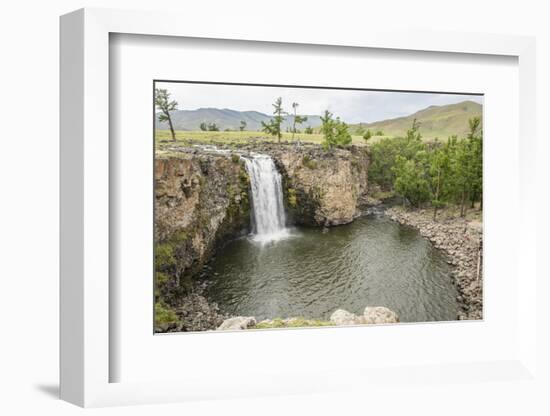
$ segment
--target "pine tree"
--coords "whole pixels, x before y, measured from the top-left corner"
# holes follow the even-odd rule
[[[281,130],[281,126],[284,120],[285,113],[282,107],[282,98],[280,97],[276,99],[274,105],[273,103],[274,110],[273,112],[274,116],[268,123],[262,122],[262,130],[265,132],[278,137],[278,143],[282,142],[281,141],[282,132]]]
[[[295,102],[293,104],[292,102],[293,112],[293,118],[292,137],[293,141],[294,139],[295,133],[297,132],[297,128],[296,126],[303,123],[307,121],[307,116],[303,116],[297,115],[297,108],[299,104]]]
[[[365,133],[362,135],[364,136],[362,136],[365,141],[366,142],[367,142],[371,139],[372,135],[372,133],[370,129],[367,129]]]
[[[219,131],[219,127],[214,122],[209,124],[208,125],[207,127],[208,131]]]
[[[348,130],[349,126],[338,117],[334,120],[333,114],[326,110],[324,114],[321,118],[322,125],[321,126],[321,132],[324,136],[323,147],[327,150],[337,145],[347,145],[352,142],[352,138]]]
[[[426,169],[425,165],[426,157],[426,152],[420,152],[415,159],[407,159],[399,154],[396,158],[395,166],[393,168],[395,175],[395,181],[394,185],[395,191],[409,201],[413,206],[418,207],[423,203],[429,200],[430,194],[429,182],[426,176]]]
[[[158,117],[160,122],[168,121],[170,130],[171,132],[172,140],[176,142],[176,137],[170,113],[172,111],[177,110],[178,103],[174,100],[170,100],[170,93],[165,89],[155,89],[155,105],[161,112]]]
[[[471,171],[470,198],[471,208],[473,208],[476,201],[480,200],[480,208],[482,204],[483,172],[482,154],[483,150],[481,120],[479,117],[475,117],[469,120],[469,126],[470,130],[467,137],[470,142],[471,160],[470,165]]]
[[[438,142],[430,154],[430,164],[429,168],[431,189],[432,198],[431,199],[431,203],[434,209],[433,220],[435,221],[437,217],[437,210],[444,206],[444,205],[449,193],[449,181],[451,174],[450,153],[451,141],[450,138],[446,145],[440,146]]]

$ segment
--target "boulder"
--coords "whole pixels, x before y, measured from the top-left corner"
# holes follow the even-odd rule
[[[256,319],[253,317],[246,317],[239,316],[230,318],[224,320],[222,324],[216,330],[242,330],[250,328],[256,326]]]
[[[360,317],[354,314],[349,312],[342,309],[338,309],[330,316],[330,321],[336,325],[355,325],[363,323]]]
[[[369,324],[377,324],[398,323],[399,321],[398,315],[396,313],[385,307],[378,306],[376,307],[366,307],[363,315],[364,323]]]

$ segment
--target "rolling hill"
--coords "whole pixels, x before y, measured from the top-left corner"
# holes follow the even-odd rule
[[[428,138],[436,138],[445,139],[453,134],[463,138],[468,133],[468,120],[474,116],[482,117],[482,105],[472,101],[465,101],[459,103],[440,106],[431,106],[405,117],[402,117],[380,121],[372,123],[365,123],[357,124],[352,126],[352,131],[357,131],[359,127],[365,129],[370,129],[373,133],[380,130],[384,133],[384,136],[404,136],[412,124],[415,118],[420,124],[419,130],[423,137]]]
[[[268,122],[271,118],[271,116],[255,111],[239,111],[228,109],[206,108],[200,108],[196,110],[179,110],[171,112],[172,121],[174,125],[175,130],[193,131],[200,130],[200,124],[205,121],[207,124],[214,123],[222,130],[229,129],[234,130],[238,130],[242,119],[247,123],[246,130],[257,131],[262,129],[261,122]],[[310,126],[315,128],[321,125],[320,116],[308,116],[308,120],[300,128]],[[169,128],[167,122],[159,122],[157,112],[156,129],[165,130]],[[287,116],[283,125],[283,129],[285,130],[292,125],[293,117]]]
[[[382,131],[384,136],[404,136],[415,118],[420,124],[420,131],[423,137],[430,139],[436,138],[445,139],[452,135],[465,136],[468,130],[468,120],[473,117],[482,115],[482,105],[472,101],[465,101],[461,103],[438,106],[431,106],[407,116],[370,123],[363,123],[350,125],[350,133],[355,134],[363,134],[360,132],[369,129],[373,132]],[[207,108],[200,108],[196,110],[179,110],[171,112],[172,119],[175,130],[188,131],[199,131],[201,122],[214,123],[222,130],[238,130],[242,119],[247,123],[246,130],[251,131],[258,131],[262,129],[261,122],[268,122],[272,116],[256,111],[238,111],[229,109]],[[300,129],[310,126],[317,129],[321,124],[320,116],[315,115],[308,115],[308,120],[300,126]],[[160,130],[168,130],[168,122],[159,122],[157,112],[156,128]],[[287,116],[283,125],[283,130],[287,130],[292,124],[292,116]]]

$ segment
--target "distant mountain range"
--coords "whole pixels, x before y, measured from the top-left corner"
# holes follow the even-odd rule
[[[467,134],[469,128],[468,119],[482,116],[482,105],[470,100],[459,103],[439,106],[431,106],[407,116],[380,121],[372,123],[365,123],[357,124],[352,126],[352,131],[360,127],[364,129],[370,129],[373,133],[377,131],[382,131],[385,136],[404,136],[406,132],[411,126],[414,119],[418,121],[420,125],[419,131],[425,138],[436,138],[445,139],[452,135],[463,137]]]
[[[407,116],[369,123],[354,124],[349,127],[353,135],[363,130],[369,129],[374,133],[381,130],[385,136],[404,136],[415,118],[420,124],[420,133],[427,138],[433,138],[437,137],[444,139],[452,135],[464,136],[468,130],[468,120],[475,116],[482,117],[482,105],[472,101],[465,101],[460,103],[438,106],[431,106]],[[246,130],[257,131],[262,129],[261,122],[268,122],[272,116],[256,111],[238,111],[229,109],[207,108],[202,108],[195,110],[179,110],[171,112],[172,121],[176,130],[200,131],[200,124],[204,122],[208,124],[215,123],[222,130],[229,129],[238,131],[241,121],[246,121]],[[317,129],[321,124],[320,115],[308,115],[308,120],[299,126],[300,130],[310,126]],[[168,129],[168,123],[159,121],[157,112],[156,128],[162,130]],[[292,127],[293,116],[287,116],[283,125],[283,130]]]
[[[179,110],[171,112],[172,121],[175,130],[200,130],[200,124],[206,122],[207,124],[214,123],[222,130],[229,129],[238,131],[241,121],[246,121],[246,130],[259,131],[262,127],[262,121],[267,123],[273,117],[257,111],[238,111],[229,109],[207,108],[200,108],[196,110]],[[302,129],[309,126],[314,128],[321,125],[320,117],[315,115],[307,116],[308,120],[299,127]],[[292,127],[293,116],[286,116],[283,125],[283,130]],[[168,123],[159,121],[157,112],[156,128],[164,130],[169,128]]]

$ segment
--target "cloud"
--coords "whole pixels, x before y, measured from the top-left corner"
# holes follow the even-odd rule
[[[283,106],[287,111],[291,111],[293,102],[299,103],[298,112],[302,114],[315,115],[320,115],[327,109],[349,123],[370,122],[409,115],[431,105],[442,105],[471,100],[483,104],[483,97],[478,95],[439,94],[432,93],[350,90],[274,87],[239,85],[199,84],[180,83],[157,83],[157,88],[167,88],[179,105],[178,109],[193,110],[199,108],[227,108],[240,111],[254,110],[271,115],[273,109],[272,104],[277,97],[283,97]]]

